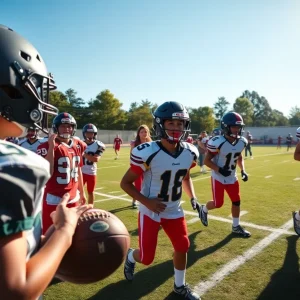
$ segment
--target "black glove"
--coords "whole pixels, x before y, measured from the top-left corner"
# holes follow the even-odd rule
[[[245,171],[241,171],[242,180],[245,182],[248,181],[248,175]]]
[[[219,168],[219,173],[225,177],[227,177],[231,175],[231,171],[227,169],[221,168]]]
[[[199,214],[200,210],[200,204],[198,203],[198,199],[196,198],[192,198],[191,201],[191,203],[193,210],[197,210]]]

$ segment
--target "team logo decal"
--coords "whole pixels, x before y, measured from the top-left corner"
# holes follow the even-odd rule
[[[104,232],[108,230],[109,228],[109,224],[103,221],[97,221],[92,224],[91,223],[90,230],[91,230],[95,232]]]

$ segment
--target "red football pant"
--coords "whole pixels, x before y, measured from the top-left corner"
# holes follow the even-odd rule
[[[115,145],[115,150],[118,151],[120,150],[120,145]]]
[[[184,217],[175,219],[161,219],[161,222],[157,222],[153,220],[149,217],[139,212],[138,226],[139,230],[139,240],[140,256],[141,262],[145,265],[150,265],[154,260],[157,243],[158,233],[161,225],[168,236],[172,243],[173,247],[175,251],[183,253],[187,253],[190,245],[190,242],[188,237],[187,228],[186,222]]]
[[[213,199],[214,201],[215,207],[218,208],[222,207],[224,202],[224,191],[226,191],[231,201],[234,202],[240,201],[239,184],[238,180],[233,184],[223,184],[212,177],[211,178]]]
[[[42,219],[42,234],[46,234],[45,233],[52,224],[53,224],[52,219],[50,216],[51,213],[56,210],[57,205],[48,205],[46,201],[46,194],[44,194],[43,200]],[[79,201],[72,203],[67,205],[67,207],[75,207],[79,205]]]
[[[83,179],[83,185],[87,184],[87,188],[88,194],[90,194],[94,192],[96,184],[96,175],[91,175],[82,173]]]

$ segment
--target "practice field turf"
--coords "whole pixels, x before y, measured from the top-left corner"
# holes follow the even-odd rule
[[[208,227],[204,227],[190,205],[189,200],[183,192],[183,208],[185,209],[191,245],[188,255],[187,275],[186,279],[190,286],[198,290],[203,300],[244,300],[261,299],[272,300],[277,299],[300,300],[300,282],[299,263],[300,245],[293,229],[291,212],[300,208],[300,163],[293,160],[293,149],[288,153],[285,147],[277,150],[276,147],[253,147],[254,160],[245,160],[246,169],[249,175],[249,182],[240,181],[241,195],[242,225],[253,234],[251,238],[245,239],[233,236],[231,230],[230,200],[226,197],[224,207],[210,212]],[[145,267],[137,263],[135,279],[131,284],[124,279],[123,265],[111,276],[100,282],[87,285],[77,285],[60,282],[51,284],[44,294],[44,299],[81,299],[124,300],[147,299],[155,300],[166,299],[181,299],[172,293],[173,282],[172,246],[165,233],[161,230],[155,259],[152,265]],[[98,175],[95,206],[115,214],[123,221],[131,235],[131,247],[138,246],[137,230],[137,210],[131,208],[131,198],[123,192],[118,184],[129,165],[129,148],[122,147],[119,160],[115,160],[114,150],[108,147],[98,165]],[[192,177],[198,199],[202,204],[211,199],[210,172],[201,175],[199,165],[192,170]]]

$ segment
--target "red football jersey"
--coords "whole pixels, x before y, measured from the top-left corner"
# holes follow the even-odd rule
[[[115,138],[114,141],[114,145],[116,146],[120,146],[123,142],[121,138]]]
[[[49,193],[56,196],[62,197],[66,192],[70,193],[70,199],[75,198],[77,192],[78,186],[78,170],[83,164],[82,156],[86,148],[86,144],[82,141],[78,139],[73,138],[70,145],[56,141],[54,149],[54,166],[53,173],[51,177],[46,184],[45,193]],[[37,153],[38,154],[44,157],[47,155],[49,146],[48,141],[38,146]]]

